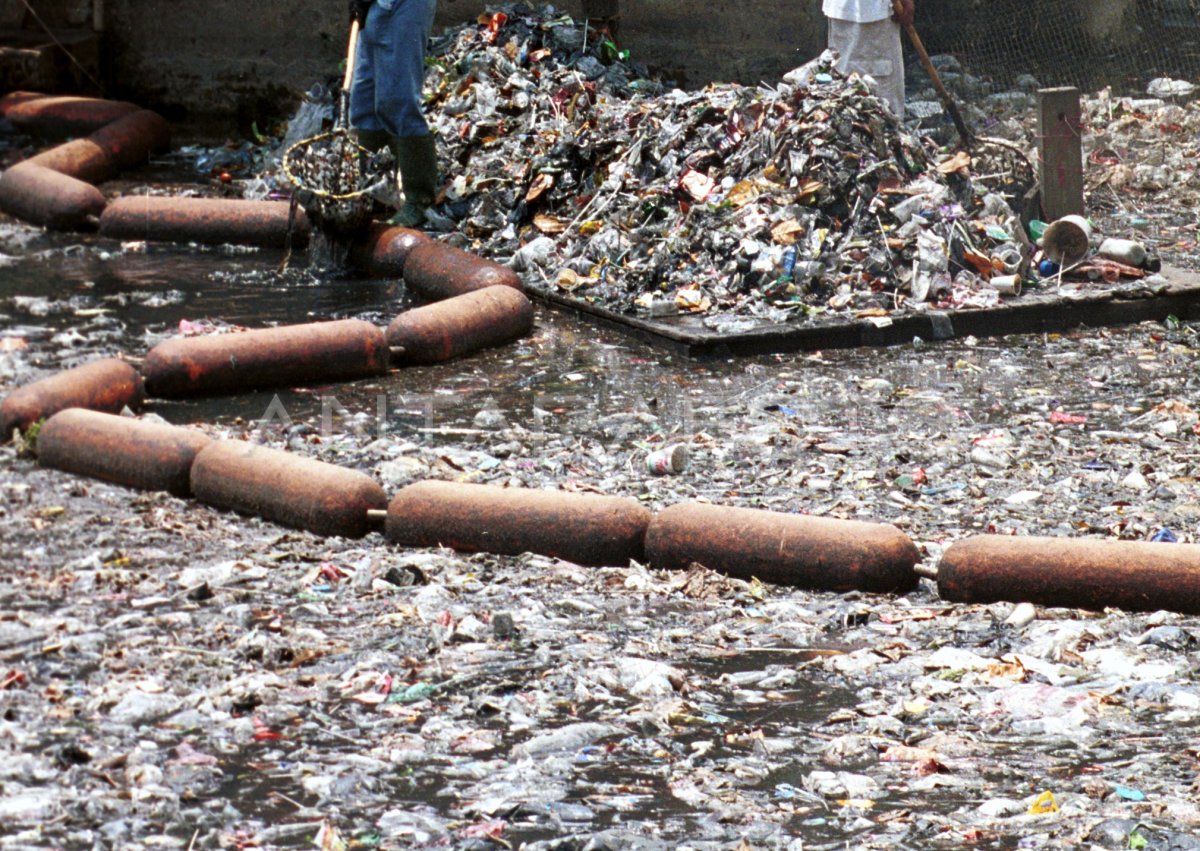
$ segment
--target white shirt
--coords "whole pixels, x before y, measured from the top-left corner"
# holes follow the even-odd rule
[[[893,5],[891,0],[823,0],[823,12],[829,18],[860,23],[874,22],[890,18],[893,13]]]

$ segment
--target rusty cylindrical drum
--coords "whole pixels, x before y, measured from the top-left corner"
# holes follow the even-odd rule
[[[363,320],[340,320],[196,337],[177,337],[159,344],[149,351],[141,367],[149,395],[166,398],[178,398],[231,391],[283,386],[310,386],[325,382],[355,379],[384,374],[388,367],[388,347],[383,330]]]
[[[51,96],[42,93],[23,91],[12,91],[0,97],[0,117],[7,117],[9,111],[22,104],[26,104],[36,100],[46,99]]]
[[[894,526],[697,503],[683,503],[657,513],[646,535],[646,557],[653,568],[680,570],[696,563],[735,577],[811,589],[844,592],[854,590],[889,593],[911,590],[919,580],[913,569],[920,556],[914,543]]]
[[[106,204],[103,194],[93,186],[80,180],[31,162],[20,162],[0,174],[0,209],[20,219],[52,229],[65,230],[93,229]]]
[[[263,247],[284,248],[287,243],[289,202],[169,197],[137,195],[118,198],[110,204],[100,222],[100,234],[114,239],[189,242],[205,244],[233,244]],[[299,248],[307,244],[312,229],[302,210],[297,210],[293,226],[292,245]]]
[[[328,536],[363,537],[369,530],[368,511],[385,509],[387,501],[381,486],[366,474],[283,451],[254,445],[246,442],[225,440],[213,443],[199,453],[192,467],[191,487],[196,499],[212,506],[257,516],[285,525]]]
[[[144,490],[161,490],[180,497],[190,496],[190,470],[197,453],[212,442],[209,437],[195,430],[81,409],[73,408],[56,413],[44,425],[38,434],[37,449],[39,465]]]
[[[509,268],[441,242],[433,240],[412,247],[403,265],[403,280],[411,291],[427,301],[437,301],[490,286],[503,285],[523,291],[523,286],[516,272]]]
[[[26,161],[87,183],[93,184],[103,182],[117,173],[116,165],[107,153],[91,139],[83,138],[63,143],[33,156]]]
[[[631,559],[642,559],[644,535],[651,518],[650,511],[633,499],[558,491],[500,487],[487,485],[426,481],[405,487],[393,499],[387,512],[386,533],[390,541],[406,546],[419,547],[443,546],[462,551],[514,555],[526,552],[537,553],[591,566],[626,566]]]
[[[136,410],[141,407],[144,397],[142,377],[132,365],[117,359],[104,359],[67,370],[17,389],[0,404],[0,442],[10,439],[14,428],[24,431],[35,422],[69,408],[76,407],[116,414],[126,407]]]
[[[0,99],[0,114],[20,130],[38,136],[50,138],[65,138],[89,134],[131,113],[138,111],[139,107],[131,103],[84,97],[38,95],[26,92],[14,92]]]
[[[147,161],[151,152],[165,148],[169,144],[170,132],[168,123],[153,111],[139,110],[116,120],[87,137],[66,142],[31,157],[28,161],[88,183],[96,184],[111,178],[120,170],[137,166]]]
[[[1168,610],[1188,614],[1200,614],[1200,545],[1116,541],[1076,538],[1019,537],[1000,535],[982,535],[961,540],[945,550],[938,568],[937,582],[940,596],[952,602],[987,603],[998,601],[1027,602],[1039,605],[1100,610],[1111,607],[1134,611]]]
[[[166,150],[170,144],[170,126],[164,118],[151,110],[137,110],[97,130],[88,138],[108,155],[118,170],[133,168],[147,162],[151,153]]]
[[[416,245],[431,241],[430,237],[422,231],[375,222],[371,225],[365,237],[353,243],[349,249],[348,262],[373,278],[401,278],[408,254]]]
[[[393,366],[437,363],[510,342],[527,334],[533,326],[533,305],[522,292],[506,286],[492,286],[410,310],[396,317],[387,328],[388,343],[392,348],[392,362]]]

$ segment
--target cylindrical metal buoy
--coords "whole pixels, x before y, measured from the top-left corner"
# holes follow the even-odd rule
[[[437,363],[510,342],[527,334],[532,327],[534,313],[532,303],[522,292],[506,286],[492,286],[407,311],[396,317],[387,327],[388,344],[393,347],[392,362],[393,366]]]
[[[949,602],[988,603],[999,601],[1027,602],[1039,605],[1100,610],[1110,607],[1133,611],[1168,610],[1188,614],[1200,614],[1200,545],[1134,542],[1076,538],[1020,537],[1001,535],[979,535],[955,543],[943,552],[936,578],[940,595]]]
[[[83,138],[63,143],[33,156],[26,161],[82,181],[93,184],[103,182],[117,173],[116,165],[106,152],[91,139]]]
[[[365,237],[352,244],[348,256],[349,263],[374,278],[401,278],[407,256],[416,245],[431,241],[431,237],[421,231],[377,222],[372,224]]]
[[[394,497],[388,509],[386,532],[389,541],[406,546],[421,547],[445,546],[460,551],[516,555],[527,551],[592,566],[626,566],[631,559],[642,559],[645,531],[651,519],[650,511],[633,499],[598,495],[434,481],[425,481],[404,488]]]
[[[121,360],[111,358],[93,362],[61,372],[17,389],[0,404],[0,443],[10,439],[14,428],[26,431],[34,422],[73,407],[118,414],[123,408],[139,409],[144,399],[144,390],[141,376],[133,366]]]
[[[212,506],[257,516],[285,525],[328,536],[363,537],[369,530],[368,511],[383,509],[388,504],[382,487],[366,474],[291,453],[239,441],[224,440],[213,443],[198,454],[191,470],[191,489],[197,499]]]
[[[149,395],[166,398],[180,398],[231,391],[283,386],[309,386],[331,381],[348,380],[384,374],[388,367],[388,346],[383,330],[363,320],[338,320],[205,336],[172,338],[152,348],[143,361],[141,368]]]
[[[516,272],[509,268],[439,241],[432,240],[412,247],[403,265],[403,280],[409,289],[427,301],[437,301],[495,285],[501,285],[523,290],[523,286]]]
[[[144,490],[161,490],[180,497],[190,496],[190,471],[196,455],[213,440],[196,430],[81,409],[73,408],[61,411],[48,419],[38,434],[37,449],[39,465]]]
[[[67,138],[89,134],[139,109],[135,104],[87,97],[39,95],[26,92],[14,92],[0,99],[0,114],[19,129],[32,135],[50,138]]]
[[[6,94],[0,97],[0,117],[7,117],[8,112],[18,105],[24,104],[49,97],[50,96],[43,93],[24,91],[15,91]]]
[[[108,155],[118,170],[134,168],[147,162],[151,153],[166,150],[170,144],[170,125],[161,115],[149,110],[138,110],[116,120],[92,133],[89,139]]]
[[[257,201],[208,198],[186,198],[138,195],[118,198],[109,205],[100,221],[100,234],[114,239],[189,242],[208,244],[231,244],[279,248],[286,248],[289,212],[289,203],[285,201]],[[302,210],[297,210],[293,230],[292,243],[296,248],[306,245],[312,229]]]
[[[683,503],[661,511],[651,522],[646,539],[646,557],[653,568],[681,570],[696,562],[730,576],[816,590],[890,593],[911,590],[919,581],[913,569],[920,556],[914,543],[898,529],[890,525],[825,518],[698,503]]]
[[[56,230],[77,230],[94,229],[96,220],[105,208],[106,201],[102,193],[91,184],[26,160],[0,173],[0,209],[22,220]]]

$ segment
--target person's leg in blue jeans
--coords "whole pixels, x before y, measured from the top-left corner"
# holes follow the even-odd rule
[[[437,0],[375,0],[368,14],[358,49],[351,99],[351,123],[364,147],[376,149],[386,143],[395,155],[405,195],[405,206],[391,223],[412,227],[424,221],[426,208],[433,202],[437,186],[436,147],[421,109],[421,92],[424,74],[425,47],[432,25]]]

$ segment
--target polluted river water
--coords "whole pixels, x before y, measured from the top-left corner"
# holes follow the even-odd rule
[[[1200,813],[1194,801],[1200,620],[1176,614],[945,604],[929,581],[905,596],[818,593],[726,578],[703,569],[585,568],[539,556],[466,555],[312,536],[160,494],[142,494],[48,470],[10,444],[0,460],[0,847],[643,848],[1200,848]],[[633,496],[654,510],[691,500],[895,524],[915,540],[928,567],[953,540],[983,532],[1195,542],[1200,522],[1197,494],[1197,329],[1174,321],[1078,332],[728,360],[689,361],[541,308],[531,337],[471,358],[354,383],[148,404],[144,415],[306,454],[373,474],[389,491],[428,478]],[[281,275],[279,252],[130,245],[0,225],[0,392],[103,354],[136,356],[176,332],[353,317],[383,324],[407,304],[401,284],[309,270],[303,257]],[[671,443],[688,446],[688,464],[675,475],[651,475],[645,457]]]

